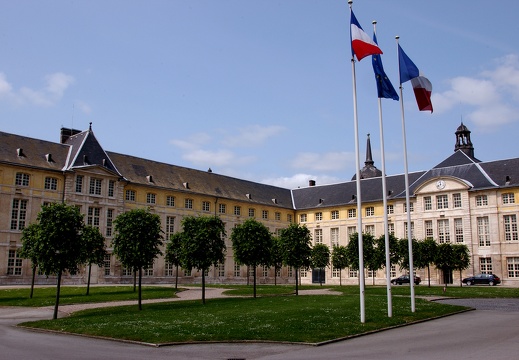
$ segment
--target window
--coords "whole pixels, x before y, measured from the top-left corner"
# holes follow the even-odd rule
[[[29,174],[21,173],[16,173],[15,181],[15,185],[20,186],[25,186],[25,187],[29,186],[29,178],[30,178]]]
[[[287,271],[287,275],[289,278],[293,277],[293,268],[291,267],[289,267]]]
[[[136,197],[136,192],[133,190],[126,190],[126,194],[125,199],[128,201],[135,201]]]
[[[355,218],[356,216],[356,209],[348,209],[348,218]]]
[[[508,258],[507,259],[507,263],[508,277],[511,278],[519,278],[519,257],[510,257]]]
[[[515,200],[514,193],[506,193],[502,194],[502,203],[505,204],[514,204],[515,202]]]
[[[113,180],[109,180],[108,185],[108,196],[110,197],[114,197],[115,187],[115,181]]]
[[[152,193],[147,193],[146,199],[146,203],[149,204],[155,204],[156,202],[156,194]]]
[[[170,207],[174,207],[175,205],[175,197],[170,195],[166,197],[166,206]]]
[[[268,273],[269,267],[267,266],[263,266],[262,269],[262,277],[266,278],[267,276],[268,278]]]
[[[291,219],[293,219],[292,214],[287,214],[287,222],[292,223],[293,220]]]
[[[164,274],[166,277],[170,277],[173,276],[173,272],[174,266],[173,264],[169,262],[165,262],[164,273]]]
[[[236,277],[240,277],[241,275],[241,268],[239,264],[235,264],[234,267],[233,276]]]
[[[461,208],[462,206],[461,195],[460,193],[457,193],[453,194],[453,204],[454,208]]]
[[[429,196],[425,197],[424,198],[424,210],[432,210],[432,198]]]
[[[110,254],[106,254],[104,258],[103,264],[104,266],[104,275],[106,276],[110,276],[111,274],[111,256]]]
[[[24,230],[25,226],[27,211],[27,206],[28,200],[14,199],[13,198],[13,202],[11,214],[11,230]]]
[[[203,201],[202,204],[202,211],[206,212],[210,212],[210,203],[207,201]]]
[[[82,193],[83,183],[83,176],[81,175],[77,175],[76,177],[75,192],[78,193]]]
[[[410,202],[410,212],[413,212],[414,210],[414,203],[412,202]],[[404,213],[407,213],[407,203],[404,203],[403,206]]]
[[[388,234],[393,235],[395,235],[395,224],[393,223],[388,223]]]
[[[314,238],[315,244],[321,244],[322,242],[322,229],[315,229],[314,232]]]
[[[167,216],[166,219],[166,224],[165,231],[166,241],[170,240],[172,235],[174,234],[175,224],[175,217],[171,216]]]
[[[102,209],[95,207],[90,207],[88,208],[87,219],[87,225],[93,226],[99,228],[100,224],[100,210]]]
[[[323,215],[322,212],[316,212],[315,215],[315,221],[321,221],[323,219]]]
[[[348,240],[353,234],[357,233],[356,226],[348,226],[347,229]]]
[[[492,266],[492,260],[491,258],[483,257],[479,259],[480,261],[480,273],[487,274],[492,274],[493,271]]]
[[[454,221],[455,237],[456,243],[463,243],[464,241],[463,227],[463,223],[461,218],[455,218]]]
[[[436,197],[437,209],[447,209],[448,207],[448,196],[446,195],[437,195]]]
[[[338,210],[335,210],[331,211],[331,218],[332,220],[336,220],[339,219],[339,212]]]
[[[262,210],[262,219],[268,219],[268,211],[266,210]]]
[[[391,205],[387,205],[387,212],[388,216],[390,214],[394,214],[394,205],[390,204]]]
[[[504,218],[504,224],[505,240],[508,241],[515,241],[519,240],[518,234],[517,223],[516,215],[505,215]]]
[[[307,277],[308,275],[307,269],[305,268],[300,268],[300,276],[303,277]]]
[[[101,192],[102,180],[97,178],[91,178],[90,181],[89,194],[94,195],[101,195]]]
[[[330,231],[331,246],[338,246],[339,244],[339,228],[331,228]]]
[[[352,270],[354,269],[349,268],[349,277],[352,278],[357,278],[358,276],[358,271],[356,270]]]
[[[433,224],[432,220],[427,220],[424,222],[425,234],[425,238],[428,239],[432,239],[434,235],[433,232]]]
[[[391,265],[390,272],[390,277],[392,277],[392,278],[397,276],[396,273],[396,265]]]
[[[438,220],[437,224],[438,228],[438,237],[439,243],[450,243],[449,219],[440,219],[442,220]]]
[[[107,209],[106,220],[106,235],[107,237],[111,237],[112,235],[112,229],[114,209]]]
[[[338,268],[332,267],[332,277],[335,278],[339,278],[340,276],[340,269]]]
[[[301,214],[300,217],[300,222],[306,222],[307,220],[307,214]]]
[[[254,217],[255,215],[255,209],[253,208],[249,208],[248,212],[249,216],[250,217]]]
[[[488,200],[487,195],[479,195],[477,196],[476,197],[476,206],[487,206],[488,204]]]
[[[375,231],[375,225],[366,225],[365,228],[365,233],[369,234],[374,235]]]
[[[226,204],[219,204],[219,208],[218,210],[220,214],[225,214],[226,212]]]
[[[46,177],[45,180],[44,184],[44,188],[47,190],[57,190],[57,179],[52,177]]]
[[[239,206],[234,206],[234,215],[240,216],[241,214],[241,207]]]
[[[129,268],[125,267],[122,270],[122,276],[131,276],[133,275],[133,271]]]
[[[151,266],[145,267],[143,267],[142,271],[142,275],[148,277],[154,276],[153,275],[154,269],[152,264]]]
[[[188,209],[192,209],[193,207],[193,200],[191,199],[185,199],[185,208]]]
[[[479,242],[479,246],[491,246],[490,239],[489,219],[486,215],[485,217],[478,217],[477,220],[477,234]]]
[[[279,212],[275,212],[275,219],[276,221],[280,221],[281,219],[281,213]]]
[[[406,222],[404,222],[404,229],[405,233],[404,238],[408,239],[408,223]],[[413,239],[415,238],[414,229],[414,222],[411,222],[411,238]]]
[[[7,271],[7,275],[15,275],[17,276],[22,274],[22,259],[18,257],[17,251],[15,250],[9,250],[8,258]]]
[[[374,207],[367,207],[365,211],[365,214],[367,217],[374,216]]]
[[[221,263],[217,265],[217,269],[218,277],[225,277],[225,264],[221,264]]]

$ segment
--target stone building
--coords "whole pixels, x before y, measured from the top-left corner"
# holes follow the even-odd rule
[[[235,225],[250,217],[255,217],[275,233],[295,221],[306,225],[311,231],[314,243],[346,245],[350,234],[357,231],[357,216],[362,216],[364,231],[379,236],[384,233],[384,210],[389,214],[388,230],[399,238],[407,238],[407,221],[404,175],[387,176],[387,209],[383,208],[381,173],[374,165],[368,136],[365,167],[361,170],[362,214],[357,214],[355,181],[320,186],[311,180],[308,187],[290,190],[221,175],[208,171],[195,170],[104,150],[97,140],[91,127],[85,131],[62,128],[59,143],[0,132],[0,284],[28,284],[31,276],[29,261],[17,257],[22,227],[34,221],[42,205],[48,202],[62,201],[79,207],[87,223],[99,227],[106,239],[109,253],[103,267],[93,269],[92,283],[128,283],[133,281],[133,275],[121,266],[111,253],[110,243],[113,235],[112,222],[118,214],[130,209],[148,207],[161,217],[165,237],[179,229],[182,217],[188,215],[209,214],[221,216],[228,234]],[[519,187],[519,158],[483,162],[474,157],[474,149],[468,128],[462,124],[457,128],[454,153],[429,170],[409,173],[411,200],[411,231],[415,239],[433,238],[439,242],[461,243],[467,245],[471,254],[471,266],[462,275],[491,272],[500,276],[504,285],[519,286],[519,242],[517,225],[518,205],[515,200]],[[227,239],[228,250],[225,263],[209,271],[207,281],[217,283],[243,283],[247,281],[248,269],[233,262],[231,242]],[[160,257],[143,275],[146,283],[166,283],[174,281],[175,269]],[[341,275],[343,284],[357,284],[359,274],[348,269],[340,272],[330,268],[325,270],[325,283],[338,284]],[[259,282],[274,283],[274,269],[257,268]],[[180,282],[199,282],[200,273],[180,269]],[[373,273],[366,271],[366,282],[385,283],[385,270]],[[293,282],[292,269],[284,268],[277,282]],[[66,277],[64,283],[85,283],[85,273]],[[431,284],[442,283],[444,274],[435,269],[431,273]],[[301,283],[312,283],[311,271],[302,271]],[[39,275],[38,284],[55,283],[55,279]],[[396,276],[401,270],[392,266],[391,275]],[[459,274],[450,274],[454,283],[459,281]],[[426,281],[423,269],[416,271]]]

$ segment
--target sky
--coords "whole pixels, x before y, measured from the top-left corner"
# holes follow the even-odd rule
[[[310,178],[319,185],[350,181],[356,169],[349,3],[345,0],[110,0],[106,1],[52,0],[0,0],[0,131],[57,142],[61,126],[87,131],[89,124],[105,150],[196,169],[291,189],[308,186]],[[519,41],[516,18],[519,11],[518,1],[443,0],[431,1],[392,0],[357,0],[353,2],[354,14],[366,33],[372,36],[374,19],[385,72],[398,90],[397,35],[402,48],[433,85],[433,113],[418,110],[410,82],[402,84],[409,172],[430,169],[454,152],[456,129],[462,122],[470,129],[477,159],[487,161],[519,157]],[[371,58],[355,61],[360,165],[364,166],[367,137],[369,133],[376,167],[382,169],[378,102]],[[401,106],[399,101],[381,99],[387,175],[404,174],[404,161]]]

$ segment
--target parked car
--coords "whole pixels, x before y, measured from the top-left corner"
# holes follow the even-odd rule
[[[480,274],[466,278],[463,279],[462,282],[467,285],[479,284],[483,284],[493,286],[499,284],[500,284],[501,281],[499,277],[493,274]]]
[[[391,280],[391,283],[394,285],[410,284],[410,276],[408,275],[403,275],[399,277]],[[417,285],[419,285],[421,281],[421,279],[419,276],[415,276],[414,279],[414,283]]]

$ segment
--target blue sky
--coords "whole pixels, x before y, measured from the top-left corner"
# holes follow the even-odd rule
[[[250,0],[58,1],[0,1],[0,131],[58,142],[61,126],[86,130],[92,121],[94,132],[105,149],[187,167],[290,188],[307,186],[309,178],[320,184],[348,181],[355,172],[351,55],[349,40],[349,8],[346,0]],[[484,161],[518,157],[519,98],[519,45],[516,16],[519,12],[519,2],[464,0],[415,1],[359,0],[353,2],[354,13],[367,34],[373,35],[372,19],[377,21],[377,35],[385,70],[395,87],[399,86],[395,35],[399,35],[401,47],[433,84],[433,114],[418,111],[410,83],[403,84],[409,171],[427,170],[453,153],[455,142],[454,132],[462,120],[470,129],[476,157]],[[370,57],[356,63],[361,165],[364,161],[366,136],[370,132],[375,165],[381,169],[377,98]],[[404,173],[400,103],[384,98],[383,111],[387,174]]]

